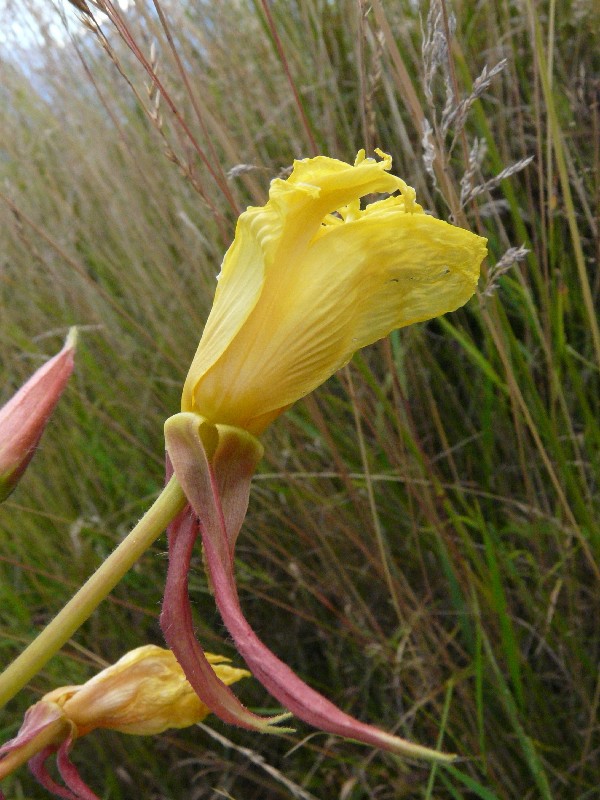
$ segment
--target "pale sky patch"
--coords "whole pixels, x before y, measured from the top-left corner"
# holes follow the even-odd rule
[[[86,30],[81,24],[78,11],[66,0],[51,2],[47,0],[0,0],[0,57],[9,60],[15,57],[15,50],[21,52],[40,47],[49,42],[61,47],[66,44],[71,36],[81,35]],[[133,5],[133,0],[116,0],[116,4],[123,12]],[[107,17],[90,6],[99,25],[109,21]]]

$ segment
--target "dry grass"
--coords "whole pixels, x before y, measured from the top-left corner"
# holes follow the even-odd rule
[[[0,616],[4,662],[14,656],[139,517],[162,482],[162,421],[178,408],[180,389],[210,304],[215,275],[239,210],[266,197],[268,182],[296,158],[318,151],[350,161],[360,147],[380,147],[394,156],[394,170],[415,187],[425,208],[489,237],[490,257],[479,297],[457,314],[397,333],[356,356],[349,367],[275,424],[265,436],[266,457],[255,485],[237,568],[245,610],[269,644],[308,681],[363,719],[460,753],[465,760],[448,770],[412,764],[301,728],[293,739],[263,739],[213,723],[235,749],[198,730],[152,740],[101,734],[79,744],[75,759],[94,788],[108,798],[315,798],[329,800],[594,798],[598,796],[600,672],[598,489],[600,469],[597,219],[600,151],[592,3],[512,3],[434,2],[420,14],[409,1],[236,3],[139,4],[97,31],[87,15],[69,22],[74,38],[62,48],[49,37],[33,58],[8,38],[0,78],[7,113],[0,118],[1,355],[6,397],[59,342],[72,323],[84,328],[75,376],[25,480],[0,513]],[[164,542],[159,542],[82,630],[3,716],[3,737],[13,734],[25,706],[43,690],[87,678],[98,664],[146,641],[160,642],[157,618],[165,569]],[[231,652],[207,588],[199,556],[192,582],[199,636],[207,645]],[[6,785],[10,798],[43,797],[23,772]],[[249,681],[239,692],[255,707],[271,701]]]

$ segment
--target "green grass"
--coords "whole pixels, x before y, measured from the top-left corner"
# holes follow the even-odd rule
[[[74,44],[41,43],[34,59],[7,35],[0,93],[7,112],[0,117],[0,325],[1,402],[52,352],[73,323],[82,327],[75,374],[18,489],[0,510],[0,636],[2,664],[10,662],[136,522],[163,484],[163,420],[178,409],[181,387],[210,306],[216,273],[240,209],[265,201],[269,181],[298,158],[317,152],[351,161],[360,147],[382,147],[429,211],[488,237],[490,254],[478,295],[459,313],[401,331],[355,356],[351,365],[270,427],[238,553],[237,573],[245,612],[269,645],[310,683],[355,715],[420,742],[458,752],[462,760],[448,768],[414,764],[298,726],[297,735],[266,739],[207,720],[232,746],[195,729],[146,740],[101,732],[77,744],[73,758],[96,792],[112,798],[338,799],[587,800],[598,796],[600,673],[599,565],[600,452],[597,234],[600,154],[593,77],[598,44],[591,3],[444,3],[439,9],[457,15],[449,58],[429,76],[421,49],[427,25],[409,2],[291,1],[271,4],[271,20],[260,1],[225,4],[199,2],[164,8],[182,72],[150,3],[122,17],[178,112],[173,113],[146,73],[110,25],[105,25],[109,55],[73,16]],[[81,682],[129,648],[161,640],[158,622],[167,548],[161,538],[71,642],[9,706],[0,723],[4,740],[15,733],[27,705],[57,685]],[[190,581],[198,634],[206,647],[237,658],[215,610],[198,555]],[[442,129],[449,85],[467,98],[482,70],[504,59],[508,63],[470,107],[463,124]],[[470,164],[475,187],[531,154],[535,161],[460,207],[461,179]],[[23,769],[3,786],[10,799],[45,797]],[[497,280],[493,268],[509,247],[523,245],[531,252]],[[274,708],[256,681],[235,688],[252,708]],[[433,176],[422,159],[422,117],[433,125]],[[476,138],[488,148],[477,166],[468,162]]]

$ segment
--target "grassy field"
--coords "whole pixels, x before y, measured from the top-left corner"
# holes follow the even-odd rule
[[[448,769],[410,762],[298,726],[296,734],[272,739],[225,726],[211,716],[207,726],[147,739],[98,732],[77,744],[73,759],[96,793],[111,799],[329,800],[589,800],[600,797],[600,362],[598,240],[599,163],[598,30],[591,2],[450,2],[286,0],[138,4],[98,30],[70,12],[67,38],[58,12],[48,5],[33,50],[9,33],[14,8],[4,8],[0,132],[0,402],[59,347],[70,325],[81,326],[76,371],[28,472],[0,513],[0,663],[14,658],[130,529],[160,490],[164,473],[162,424],[179,406],[181,388],[211,302],[216,274],[240,210],[265,201],[269,183],[297,158],[320,153],[352,162],[359,147],[383,149],[428,211],[488,237],[490,253],[477,296],[460,312],[398,332],[355,356],[350,365],[270,427],[240,544],[237,574],[246,614],[268,644],[306,680],[351,713],[416,741],[459,753],[462,760]],[[132,647],[161,640],[158,618],[166,565],[166,543],[162,537],[69,643],[12,703],[0,719],[1,740],[14,736],[26,707],[56,685],[79,683]],[[206,647],[239,660],[215,610],[198,553],[190,582],[198,635]],[[47,797],[23,769],[2,787],[10,800]],[[276,708],[256,681],[247,680],[235,689],[251,708]],[[49,24],[63,31],[59,45]]]

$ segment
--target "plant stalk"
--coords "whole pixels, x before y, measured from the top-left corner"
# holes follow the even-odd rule
[[[56,616],[0,676],[0,708],[12,698],[35,676],[72,635],[91,615],[104,598],[108,595],[130,568],[161,534],[172,520],[185,506],[186,498],[177,480],[173,477],[150,508],[128,535]]]

